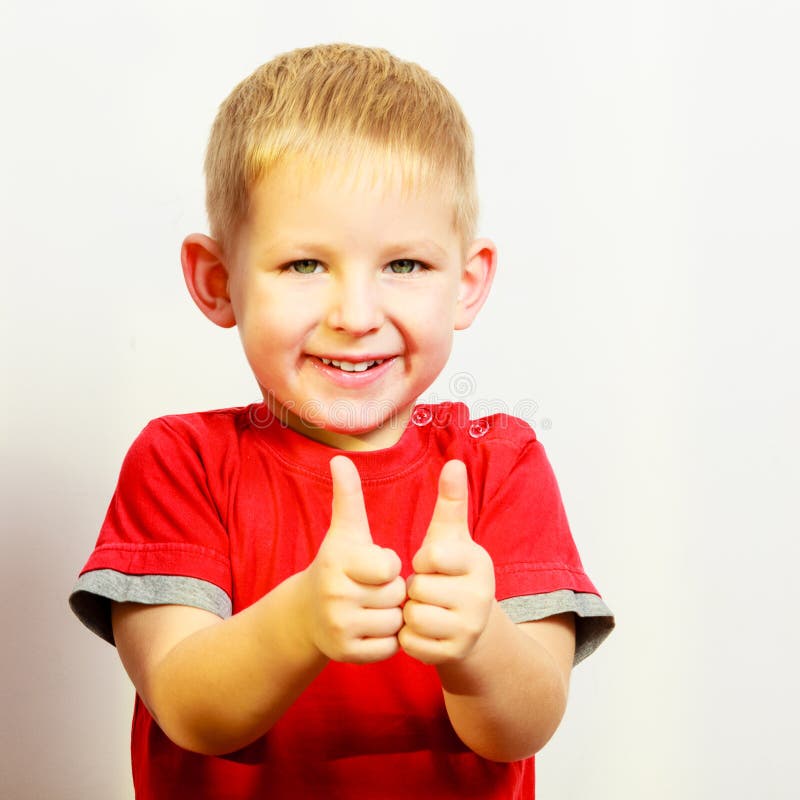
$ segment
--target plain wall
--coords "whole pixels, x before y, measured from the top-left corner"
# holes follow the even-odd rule
[[[798,93],[800,10],[795,2],[684,0],[612,2],[304,2],[11,2],[0,10],[2,341],[2,533],[0,699],[0,796],[16,800],[123,800],[131,797],[128,748],[132,692],[113,649],[84,630],[67,609],[66,597],[93,544],[123,456],[136,433],[155,415],[248,403],[258,397],[234,332],[216,329],[194,308],[182,284],[177,253],[184,234],[205,228],[201,159],[215,109],[233,85],[266,59],[297,46],[339,39],[384,46],[436,73],[460,100],[475,129],[482,203],[481,232],[498,242],[501,267],[492,296],[472,330],[459,334],[451,363],[431,390],[432,397],[464,399],[478,411],[508,410],[529,418],[550,453],[585,566],[618,616],[618,629],[594,656],[575,670],[567,719],[537,761],[540,798],[792,798],[797,729],[795,578],[799,553],[798,295],[800,184]]]

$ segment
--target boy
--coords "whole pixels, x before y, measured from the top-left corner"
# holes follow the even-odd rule
[[[98,543],[70,599],[80,619],[115,645],[137,691],[132,740],[134,782],[138,798],[278,798],[533,797],[533,754],[551,737],[564,711],[571,664],[591,652],[609,631],[613,619],[580,566],[549,465],[530,427],[503,414],[471,422],[463,404],[415,405],[447,362],[453,330],[467,328],[485,300],[495,271],[495,246],[473,236],[477,211],[470,131],[454,98],[424,70],[379,50],[337,44],[294,51],[269,62],[234,89],[216,117],[206,159],[211,236],[189,235],[182,246],[182,265],[195,304],[218,326],[236,326],[264,400],[254,406],[158,419],[147,426],[128,453]]]

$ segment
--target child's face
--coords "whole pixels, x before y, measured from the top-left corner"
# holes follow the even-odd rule
[[[464,312],[462,296],[475,289],[449,207],[432,188],[403,192],[401,182],[388,179],[375,181],[349,176],[342,169],[311,171],[289,161],[276,169],[252,191],[250,211],[230,251],[228,292],[247,357],[267,402],[279,419],[310,437],[344,449],[375,449],[392,445],[401,437],[417,397],[430,386],[448,360],[454,328],[466,327],[474,315]]]

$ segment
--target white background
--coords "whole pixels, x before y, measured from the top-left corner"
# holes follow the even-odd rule
[[[0,654],[0,796],[11,799],[108,800],[131,798],[127,745],[132,693],[113,649],[86,632],[67,610],[66,597],[92,546],[126,449],[146,421],[158,415],[245,403],[258,397],[233,332],[216,329],[192,306],[179,275],[178,250],[184,233],[205,228],[201,166],[206,138],[217,105],[237,81],[275,54],[300,45],[339,40],[384,46],[432,70],[459,98],[475,129],[483,210],[481,230],[500,245],[500,271],[493,295],[473,329],[459,335],[451,364],[431,391],[439,400],[455,392],[480,410],[514,410],[534,422],[555,467],[585,565],[618,617],[618,631],[574,675],[570,709],[560,730],[538,760],[540,798],[792,798],[798,737],[796,576],[798,548],[798,297],[800,185],[800,9],[796,2],[718,0],[575,2],[164,2],[9,2],[0,10],[0,223],[2,227],[2,549]]]

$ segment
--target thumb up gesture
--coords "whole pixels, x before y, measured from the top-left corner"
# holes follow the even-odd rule
[[[321,653],[333,660],[357,663],[376,662],[392,656],[399,648],[397,634],[403,623],[401,606],[405,598],[405,583],[400,576],[401,564],[399,556],[393,551],[374,544],[371,537],[358,471],[352,461],[343,456],[335,456],[330,463],[333,485],[333,496],[331,524],[314,560],[305,572],[308,602],[304,620],[313,643]]]
[[[468,491],[466,467],[462,461],[448,461],[440,473],[437,499],[430,524],[424,539],[412,562],[414,574],[408,581],[407,600],[403,610],[404,626],[397,637],[405,652],[427,664],[439,664],[463,659],[473,650],[486,626],[494,600],[495,586],[493,563],[487,552],[472,540],[468,525]]]

